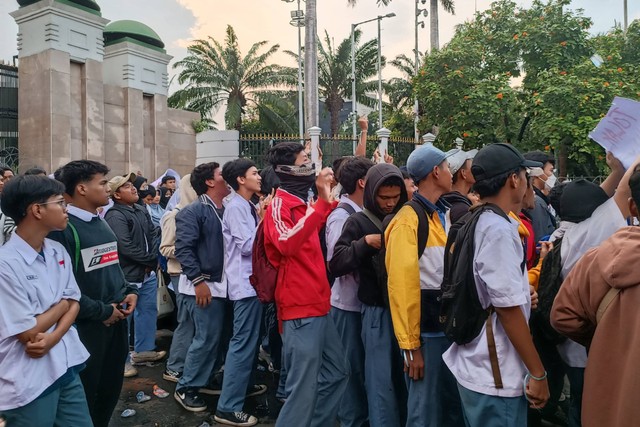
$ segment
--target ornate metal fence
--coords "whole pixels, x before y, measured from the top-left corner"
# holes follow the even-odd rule
[[[240,152],[239,157],[249,158],[253,160],[260,169],[266,166],[266,154],[272,146],[280,142],[300,142],[299,135],[281,134],[246,134],[240,136]],[[322,135],[320,142],[320,147],[323,153],[323,166],[330,166],[336,158],[353,155],[354,140],[349,136],[338,136],[332,137],[328,135]],[[390,138],[388,144],[388,154],[394,158],[394,163],[399,166],[405,164],[408,157],[415,147],[413,138]],[[372,156],[379,142],[379,141],[374,135],[367,138],[367,156]]]
[[[0,163],[12,167],[15,171],[18,166],[18,68],[0,64]]]

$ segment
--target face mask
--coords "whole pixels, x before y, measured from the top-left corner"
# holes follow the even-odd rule
[[[554,187],[557,181],[557,180],[556,176],[552,174],[551,176],[548,176],[546,181],[545,182],[545,188],[549,191]]]
[[[305,176],[315,176],[315,165],[310,162],[299,166],[281,165],[277,165],[274,169],[276,173],[280,173],[288,175],[300,177]]]

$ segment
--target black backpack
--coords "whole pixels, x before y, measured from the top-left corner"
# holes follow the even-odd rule
[[[335,281],[336,277],[330,272],[329,265],[327,258],[328,251],[326,237],[326,222],[321,228],[319,234],[320,242],[323,258],[325,261],[325,269],[328,281],[331,287],[332,287]],[[355,210],[350,204],[346,203],[339,203],[335,209],[344,209],[349,215],[349,216],[354,214]]]
[[[386,249],[384,243],[384,236],[387,227],[396,214],[387,215],[382,222],[369,211],[365,209],[364,213],[367,217],[382,233],[382,242],[380,251],[373,257],[373,265],[376,272],[376,276],[378,280],[378,286],[385,291],[383,292],[386,305],[389,305],[387,288],[388,278],[385,261],[386,257]],[[426,248],[429,232],[429,221],[426,210],[421,203],[416,200],[411,200],[404,203],[413,209],[418,217],[418,229],[417,233],[418,253],[418,259],[420,259]]]
[[[560,344],[568,339],[559,333],[551,326],[550,319],[550,315],[554,300],[563,282],[562,273],[561,250],[562,239],[559,239],[554,242],[554,247],[547,255],[543,261],[539,278],[538,297],[538,308],[532,312],[530,322],[530,327],[533,334],[537,337],[552,344]]]
[[[477,222],[481,214],[488,211],[494,212],[509,221],[508,217],[498,206],[491,204],[483,204],[473,208],[450,228],[445,249],[443,282],[441,288],[441,304],[440,321],[446,335],[450,340],[460,345],[467,344],[475,339],[480,333],[484,324],[492,311],[493,307],[483,308],[478,297],[473,270],[474,246],[474,239]]]

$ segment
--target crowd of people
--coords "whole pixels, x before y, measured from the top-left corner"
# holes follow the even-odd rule
[[[558,183],[553,156],[542,152],[522,154],[509,144],[491,144],[479,150],[444,152],[430,144],[415,149],[401,168],[388,156],[371,160],[362,154],[338,159],[331,168],[314,169],[309,146],[285,141],[270,148],[267,167],[260,171],[250,159],[200,164],[183,177],[166,173],[153,184],[137,173],[111,174],[108,166],[91,160],[73,160],[50,175],[37,167],[17,176],[10,168],[0,168],[0,292],[0,417],[7,426],[108,426],[126,377],[137,376],[136,364],[166,361],[163,378],[176,384],[172,397],[187,412],[207,411],[204,394],[219,396],[212,415],[217,423],[235,426],[255,426],[257,417],[244,411],[246,398],[266,393],[268,386],[253,382],[258,355],[280,374],[276,396],[282,403],[276,426],[361,427],[537,426],[546,420],[575,427],[636,425],[640,412],[634,398],[640,390],[637,367],[640,284],[633,267],[634,250],[640,246],[640,159],[627,170],[609,153],[610,175],[599,185],[586,180]],[[156,347],[159,281],[167,280],[174,303],[175,329],[168,355]],[[258,266],[258,260],[275,271],[273,302],[264,297]]]

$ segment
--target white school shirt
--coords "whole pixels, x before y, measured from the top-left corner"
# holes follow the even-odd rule
[[[42,358],[31,358],[25,352],[25,346],[15,336],[36,326],[35,316],[43,313],[64,298],[79,301],[81,294],[73,274],[73,268],[69,255],[60,243],[45,238],[42,251],[44,257],[27,244],[18,234],[14,234],[11,240],[0,249],[0,410],[8,410],[22,407],[33,401],[38,397],[70,368],[81,364],[88,359],[89,354],[81,342],[75,328],[71,327],[58,343]],[[48,332],[54,331],[54,325]]]
[[[331,290],[331,306],[335,307],[342,310],[360,313],[362,304],[357,296],[359,285],[353,272],[336,278]],[[327,262],[332,259],[335,246],[342,233],[344,225],[350,215],[344,208],[336,209],[328,216],[325,231],[327,250]],[[346,195],[340,197],[339,202],[348,204],[354,209],[356,213],[363,210]]]
[[[498,307],[520,307],[526,320],[528,321],[531,307],[528,278],[526,271],[522,269],[524,254],[523,248],[518,232],[518,222],[511,218],[509,223],[502,217],[492,212],[485,212],[479,218],[476,226],[473,268],[476,287],[481,305],[484,309],[491,305]],[[496,389],[490,362],[485,323],[479,336],[466,345],[453,344],[443,355],[443,359],[460,385],[470,390],[483,394],[502,397],[518,397],[523,395],[523,381],[526,371],[524,364],[497,318],[497,314],[493,313],[492,320],[498,360],[504,388]]]
[[[222,229],[225,245],[225,274],[227,281],[229,299],[233,301],[256,296],[256,292],[250,283],[249,278],[252,273],[252,250],[257,226],[256,217],[251,212],[256,210],[252,203],[236,193],[225,206],[225,212],[222,219]]]
[[[589,218],[579,223],[568,223],[561,244],[562,277],[566,278],[580,258],[590,249],[598,246],[621,228],[627,226],[627,222],[620,210],[614,198],[610,198],[595,210]],[[571,367],[586,368],[587,354],[585,347],[572,340],[568,339],[557,346],[558,352],[565,363]]]
[[[226,275],[223,271],[222,277],[220,282],[205,281],[211,292],[212,297],[221,298],[227,298],[227,282]],[[191,296],[195,296],[195,291],[194,287],[190,281],[185,274],[181,274],[180,277],[178,287],[179,293]]]

